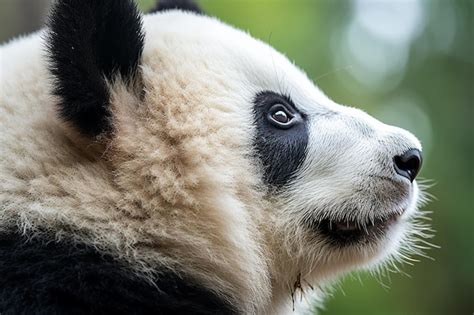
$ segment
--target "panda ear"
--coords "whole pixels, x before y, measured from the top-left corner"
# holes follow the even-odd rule
[[[192,12],[200,14],[204,13],[201,9],[198,4],[197,4],[192,0],[159,0],[158,4],[150,11],[150,13],[154,13],[155,12],[168,10],[177,9],[184,11]]]
[[[54,77],[54,93],[60,98],[59,111],[61,117],[72,124],[84,135],[95,136],[111,130],[110,95],[107,80],[112,80],[117,74],[126,81],[131,81],[137,73],[144,44],[144,37],[141,16],[133,0],[58,0],[52,10],[49,20],[49,33],[47,40],[50,61],[49,69]]]

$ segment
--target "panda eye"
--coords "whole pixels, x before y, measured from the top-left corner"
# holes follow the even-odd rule
[[[293,126],[296,121],[295,120],[295,115],[292,114],[285,105],[281,104],[274,104],[270,109],[267,117],[270,123],[276,127],[283,129],[287,129]]]

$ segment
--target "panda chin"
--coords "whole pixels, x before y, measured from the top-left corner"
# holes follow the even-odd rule
[[[377,218],[373,220],[365,222],[361,222],[352,220],[339,220],[323,219],[316,224],[316,230],[328,240],[330,244],[340,247],[358,245],[366,245],[375,243],[383,239],[392,226],[394,226],[399,220],[400,214],[392,214],[383,218]]]

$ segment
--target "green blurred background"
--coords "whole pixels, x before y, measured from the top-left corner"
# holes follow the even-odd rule
[[[427,251],[432,260],[421,257],[422,262],[403,266],[403,271],[410,275],[394,274],[378,280],[367,274],[349,276],[337,286],[320,314],[474,314],[474,252],[473,248],[474,204],[473,142],[474,98],[474,1],[423,0],[394,0],[390,1],[360,0],[349,1],[335,0],[277,0],[273,1],[243,0],[201,0],[201,5],[208,13],[249,32],[283,52],[298,65],[332,98],[340,103],[362,108],[382,121],[408,129],[420,138],[424,146],[424,166],[420,176],[434,181],[436,185],[428,191],[437,198],[424,208],[432,212],[432,225],[437,232],[432,241],[441,248]],[[0,42],[42,26],[50,0],[0,0]],[[154,0],[141,0],[140,5],[145,11],[153,5]]]

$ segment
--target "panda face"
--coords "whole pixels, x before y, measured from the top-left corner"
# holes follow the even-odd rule
[[[144,52],[145,85],[152,95],[160,95],[153,90],[172,91],[173,99],[177,95],[186,108],[175,111],[172,119],[181,120],[183,128],[191,118],[189,133],[198,135],[209,132],[206,136],[221,141],[221,148],[209,154],[238,160],[235,165],[227,164],[227,173],[238,187],[239,169],[255,167],[254,177],[260,182],[258,190],[264,190],[269,214],[265,223],[274,242],[280,241],[288,247],[284,250],[297,261],[318,260],[310,257],[324,257],[325,264],[355,265],[380,260],[396,252],[415,211],[419,192],[414,178],[421,165],[421,146],[418,140],[407,131],[381,123],[360,110],[336,104],[327,97],[296,67],[282,55],[263,43],[241,32],[208,17],[169,12],[145,17],[146,40]],[[169,75],[165,81],[147,84],[147,72],[148,66],[151,78],[164,71]],[[165,100],[167,106],[175,101]],[[192,64],[182,62],[193,59]]]

